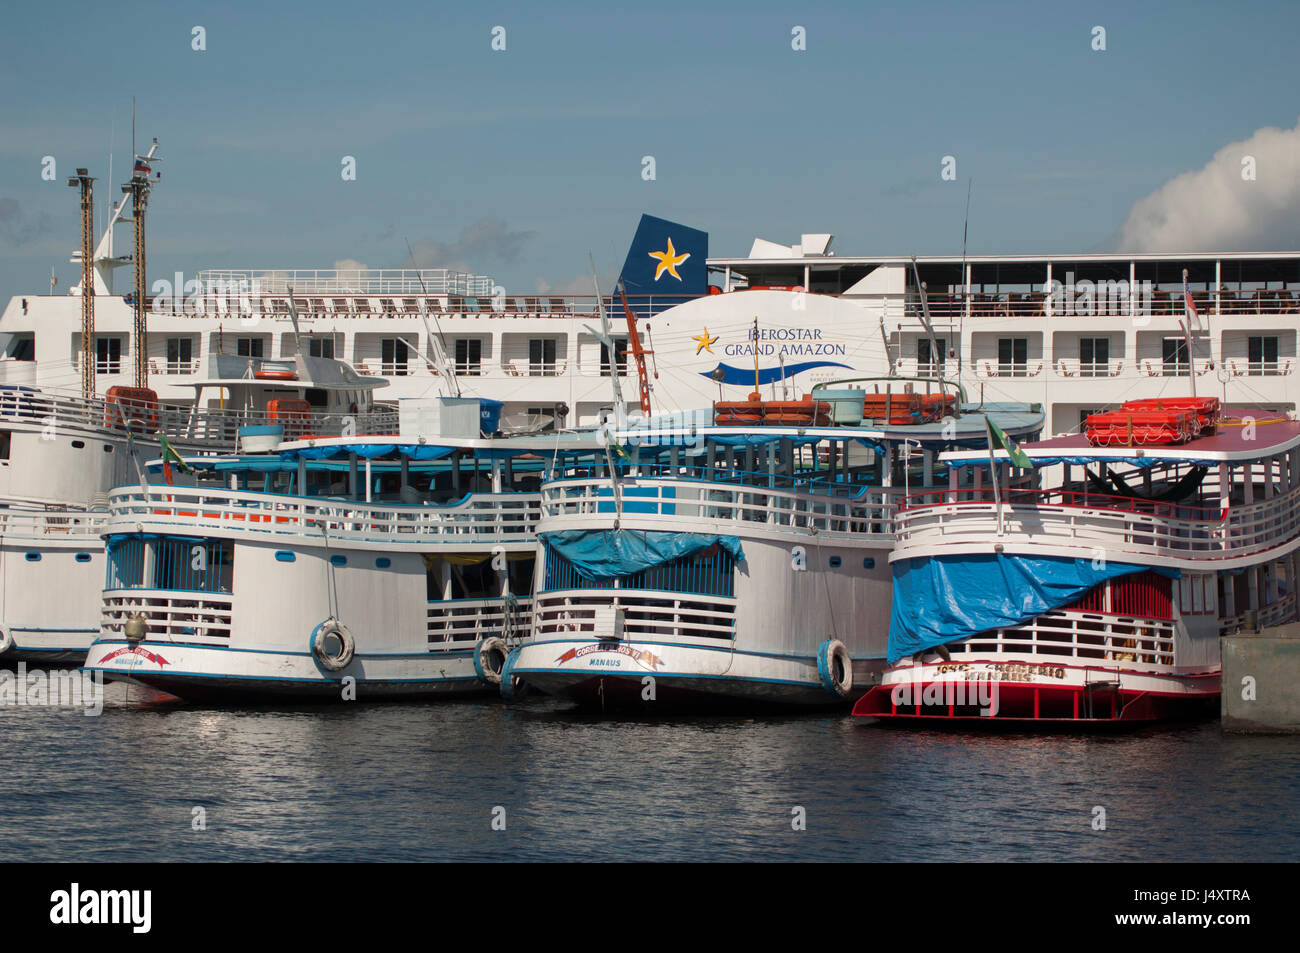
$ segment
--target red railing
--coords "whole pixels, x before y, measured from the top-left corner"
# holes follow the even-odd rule
[[[1173,620],[1171,580],[1152,571],[1139,573],[1114,579],[1094,587],[1077,600],[1061,609],[1092,613],[1162,620]]]

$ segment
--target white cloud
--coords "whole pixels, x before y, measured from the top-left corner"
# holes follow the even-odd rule
[[[1245,140],[1221,148],[1203,168],[1178,175],[1134,204],[1119,231],[1118,246],[1119,251],[1160,253],[1198,251],[1276,251],[1300,249],[1300,121],[1294,129],[1262,128]],[[1243,159],[1254,159],[1255,180],[1243,180]]]

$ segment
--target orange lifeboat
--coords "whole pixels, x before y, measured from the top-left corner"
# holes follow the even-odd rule
[[[1126,407],[1118,411],[1090,415],[1085,422],[1085,433],[1090,444],[1094,446],[1134,446],[1183,443],[1195,436],[1197,425],[1195,411],[1179,410],[1130,409]]]
[[[947,416],[956,416],[956,395],[940,393],[927,393],[921,396],[921,410],[922,418],[926,421],[935,421],[940,420]]]
[[[106,409],[104,423],[107,428],[131,430],[152,433],[158,431],[158,400],[156,392],[149,388],[139,388],[116,385],[107,390],[105,396]]]
[[[312,407],[308,401],[298,398],[276,398],[267,402],[267,418],[284,423],[285,439],[295,439],[309,436],[306,432],[311,418]]]
[[[1194,435],[1212,435],[1216,431],[1221,419],[1220,399],[1216,397],[1188,397],[1178,398],[1152,398],[1128,401],[1121,406],[1121,411],[1184,411],[1193,415]]]
[[[275,370],[259,370],[254,373],[254,378],[259,380],[292,381],[297,380],[297,376],[295,372],[286,370],[279,371]]]
[[[797,401],[763,401],[759,392],[752,392],[747,401],[727,401],[715,402],[714,407],[716,426],[828,426],[831,418],[831,403],[823,401],[817,401],[807,394]]]
[[[922,422],[923,399],[921,395],[905,393],[899,394],[888,392],[883,394],[866,394],[864,398],[864,419],[891,425],[904,425]]]

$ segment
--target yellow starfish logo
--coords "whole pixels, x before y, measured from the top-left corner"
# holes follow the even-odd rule
[[[691,338],[698,342],[697,347],[697,356],[702,350],[706,350],[712,353],[711,345],[717,342],[718,337],[709,335],[706,326],[703,331],[702,335]]]
[[[667,241],[667,250],[663,252],[652,252],[648,253],[650,257],[658,259],[654,279],[656,282],[665,271],[680,282],[682,280],[676,269],[681,264],[691,256],[688,252],[677,256],[670,236]]]

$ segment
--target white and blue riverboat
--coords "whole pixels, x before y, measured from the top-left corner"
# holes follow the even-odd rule
[[[559,454],[592,457],[594,432],[490,438],[479,435],[476,399],[467,426],[456,434],[314,438],[283,443],[272,453],[235,455],[202,462],[207,472],[185,486],[157,482],[121,487],[110,494],[103,532],[108,563],[99,636],[90,648],[86,667],[190,699],[272,699],[289,697],[340,700],[446,695],[495,690],[506,655],[531,624],[534,561],[543,467]]]
[[[989,418],[1014,439],[1030,438],[1044,426],[1042,408],[1027,404],[973,404],[953,393],[919,394],[928,384],[895,380],[834,383],[801,401],[772,401],[646,420],[612,433],[616,453],[593,460],[558,461],[542,487],[531,633],[507,661],[503,690],[507,697],[525,685],[596,707],[670,708],[748,705],[811,706],[846,704],[878,682],[888,647],[895,509],[907,492],[948,484],[947,466],[938,459],[945,450],[986,445]]]

